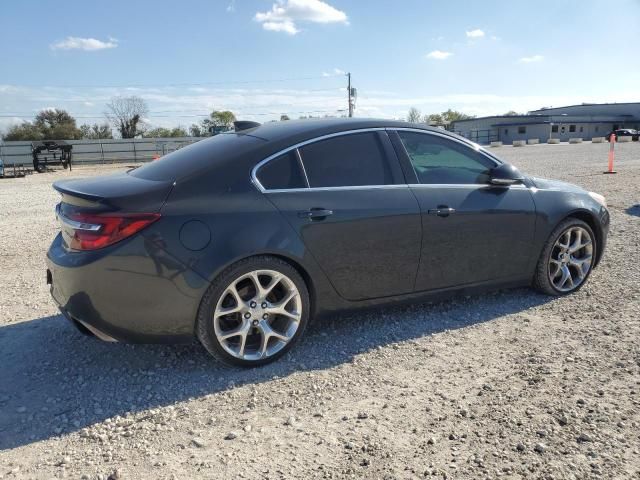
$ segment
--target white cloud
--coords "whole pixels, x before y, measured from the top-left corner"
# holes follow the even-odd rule
[[[346,73],[345,71],[338,68],[334,68],[332,71],[328,72],[323,72],[322,75],[324,77],[330,77],[337,76],[346,75]]]
[[[272,22],[268,21],[263,23],[263,28],[269,31],[284,32],[291,35],[295,35],[300,31],[291,20],[281,20],[283,21]]]
[[[68,36],[67,38],[63,40],[50,45],[51,50],[77,50],[92,51],[115,48],[119,45],[117,39],[110,38],[106,41],[102,41],[97,39]]]
[[[226,11],[231,13],[235,11],[235,0],[230,0],[230,2],[226,8]]]
[[[265,30],[283,32],[292,35],[299,34],[300,30],[297,26],[296,22],[307,22],[324,24],[331,23],[340,23],[348,25],[348,18],[345,12],[341,11],[321,0],[277,0],[270,10],[266,12],[257,12],[253,20],[260,22]]]
[[[473,29],[475,30],[467,31],[466,32],[466,36],[469,38],[480,38],[485,36],[485,34],[483,30],[479,29]]]
[[[538,54],[531,56],[527,57],[523,57],[519,59],[519,62],[524,63],[532,63],[539,62],[544,60],[544,56]]]
[[[444,60],[453,55],[451,52],[447,52],[438,50],[434,50],[426,55],[426,58],[431,59]]]

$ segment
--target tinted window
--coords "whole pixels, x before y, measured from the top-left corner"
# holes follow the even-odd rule
[[[439,136],[412,132],[398,131],[400,137],[418,177],[419,182],[425,184],[468,184],[487,183],[489,171],[493,164],[479,153],[466,146]]]
[[[224,133],[198,142],[170,153],[157,160],[148,163],[128,173],[132,176],[149,180],[173,180],[187,176],[209,168],[213,166],[230,160],[252,151],[258,146],[266,141],[247,135],[241,135],[233,133]]]
[[[296,151],[293,150],[269,161],[258,170],[257,175],[258,179],[265,189],[282,189],[305,188],[307,187],[302,169],[297,157]]]
[[[307,176],[311,187],[358,186],[394,184],[393,176],[384,154],[379,138],[375,132],[349,134],[335,137],[309,144],[300,149]]]

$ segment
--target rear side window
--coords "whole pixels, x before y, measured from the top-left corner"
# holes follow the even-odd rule
[[[374,131],[365,133],[347,134],[312,143],[301,147],[300,151],[309,182],[310,188],[326,187],[383,185],[395,183],[393,176],[378,135]]]
[[[493,166],[490,161],[471,148],[456,142],[434,135],[403,131],[397,131],[413,166],[419,180],[423,184],[478,184],[487,183],[489,178],[489,171]]]
[[[307,188],[303,172],[295,150],[293,150],[269,161],[258,170],[257,174],[257,178],[264,188],[268,190],[281,189]]]

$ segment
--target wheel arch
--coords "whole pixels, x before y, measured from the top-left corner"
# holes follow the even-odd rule
[[[571,212],[559,221],[556,226],[568,218],[574,218],[586,222],[594,233],[596,242],[596,259],[594,264],[594,268],[598,265],[603,253],[603,233],[602,228],[595,214],[588,210],[580,209]]]
[[[317,298],[316,286],[312,277],[302,263],[291,257],[280,253],[268,253],[260,255],[253,255],[250,257],[257,256],[269,256],[277,258],[287,263],[298,272],[305,282],[309,294],[310,312],[310,320],[314,318],[316,310]]]

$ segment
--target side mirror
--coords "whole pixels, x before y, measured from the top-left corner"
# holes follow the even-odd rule
[[[519,172],[517,168],[512,165],[507,163],[504,163],[492,169],[489,173],[489,183],[493,185],[507,186],[515,184],[523,183],[524,179],[523,175]]]

